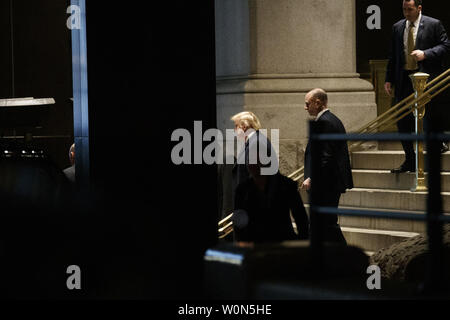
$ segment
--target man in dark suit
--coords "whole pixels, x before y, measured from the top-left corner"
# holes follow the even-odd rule
[[[235,128],[238,141],[240,141],[241,148],[238,152],[235,164],[232,170],[232,193],[234,197],[237,186],[247,180],[250,176],[247,168],[248,164],[256,164],[258,159],[262,161],[264,166],[262,174],[265,175],[273,175],[277,173],[279,168],[278,161],[278,157],[273,147],[271,142],[264,134],[260,132],[261,125],[259,120],[255,114],[249,111],[244,111],[233,116],[231,120],[235,122]]]
[[[301,188],[309,191],[312,186],[319,196],[316,205],[330,207],[338,207],[341,194],[346,192],[346,189],[353,189],[353,181],[350,163],[348,148],[346,141],[319,141],[317,145],[319,157],[319,169],[317,175],[312,182],[311,175],[311,157],[310,142],[308,142],[305,153],[305,166],[304,181]],[[328,100],[326,92],[322,89],[317,88],[307,93],[305,97],[305,109],[310,115],[314,117],[317,124],[317,133],[346,133],[345,129],[342,123],[327,107]],[[337,223],[337,215],[320,215],[318,220],[323,240],[330,242],[346,243],[339,226]]]
[[[450,44],[445,29],[440,21],[430,17],[421,14],[422,6],[422,0],[403,0],[403,13],[405,18],[394,24],[392,30],[392,41],[386,75],[385,90],[388,95],[392,96],[392,88],[395,87],[395,103],[397,103],[413,93],[413,88],[409,75],[418,72],[424,72],[430,74],[429,81],[436,77],[444,71],[443,62],[446,54],[450,53]],[[409,171],[414,173],[415,169],[415,154],[412,141],[402,141],[402,146],[405,153],[405,162],[398,168],[392,169],[391,172],[396,173]],[[415,123],[413,114],[410,114],[397,122],[398,131],[401,133],[410,133],[415,131]],[[447,145],[443,145],[441,152],[448,151]]]

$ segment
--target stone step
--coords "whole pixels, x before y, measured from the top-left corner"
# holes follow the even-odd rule
[[[358,228],[340,227],[348,244],[359,247],[366,251],[373,252],[390,246],[403,240],[419,235],[419,233],[411,232],[405,232],[385,230],[378,230]]]
[[[395,219],[376,217],[371,217],[351,216],[347,215],[345,216],[339,216],[338,221],[339,224],[344,227],[360,228],[365,229],[381,230],[396,231],[407,232],[426,233],[426,222],[406,219]],[[417,211],[408,211],[392,210],[392,209],[388,211],[395,212],[411,214],[422,214],[425,212]],[[373,209],[362,208],[362,210],[369,210],[385,211],[378,209]],[[341,208],[356,209],[349,207],[339,207]]]
[[[375,146],[376,149],[382,151],[402,151],[403,149],[400,141],[375,141],[373,142],[366,142],[367,145]],[[426,146],[424,146],[424,147],[426,151]],[[368,148],[365,149],[369,150]]]
[[[426,222],[406,219],[396,219],[376,217],[367,217],[343,215],[338,217],[338,222],[340,226],[347,227],[378,230],[400,231],[407,232],[426,233]],[[390,209],[389,212],[394,212],[412,214],[422,214],[425,212],[419,211],[411,211]],[[386,211],[386,210],[370,208],[358,208],[358,209],[370,211]],[[351,207],[339,206],[340,209],[355,209],[357,208]],[[306,210],[309,216],[309,204],[304,204]]]
[[[388,209],[412,211],[421,211],[425,212],[427,193],[425,192],[413,192],[406,190],[393,190],[381,189],[359,188],[354,188],[341,195],[340,205],[349,207],[366,208]],[[441,192],[443,203],[443,212],[450,212],[450,192]]]
[[[402,147],[401,143],[398,141],[378,141],[378,150],[388,151],[399,151],[403,150]]]
[[[403,151],[383,151],[377,150],[375,151],[360,151],[351,153],[352,168],[355,169],[389,170],[398,167],[402,164],[405,158]],[[450,152],[442,153],[441,168],[442,171],[450,171]]]
[[[415,173],[410,173],[394,174],[389,171],[391,170],[377,170],[355,169],[352,172],[355,187],[360,188],[390,189],[410,190],[415,184]],[[450,172],[442,172],[441,177],[441,185],[442,191],[450,192]],[[427,182],[427,174],[425,178]]]
[[[382,248],[386,247],[413,236],[426,233],[426,222],[422,221],[373,217],[345,216],[339,216],[338,221],[348,244],[360,247],[367,252],[375,252]],[[410,214],[421,214],[424,212],[418,211],[411,211],[389,210],[395,212],[402,212]],[[371,210],[384,211],[379,209],[360,208],[364,210]],[[305,203],[305,207],[309,216],[309,205]],[[355,208],[340,206],[341,209],[353,209]]]
[[[377,148],[378,150],[387,151],[402,151],[403,149],[400,141],[378,141],[377,144]],[[426,144],[424,147],[424,150],[426,150]]]
[[[406,190],[393,190],[381,189],[359,188],[354,188],[341,195],[339,206],[349,208],[363,208],[392,211],[397,210],[400,212],[411,212],[409,211],[425,212],[426,206],[426,202],[427,192],[413,192]],[[441,192],[443,203],[443,212],[448,213],[450,212],[450,192]],[[309,195],[302,189],[300,192],[304,205],[309,203]]]

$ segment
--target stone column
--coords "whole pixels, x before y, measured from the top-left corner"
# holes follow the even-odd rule
[[[343,122],[348,132],[355,130],[376,117],[377,111],[373,87],[370,82],[360,79],[356,71],[355,0],[216,0],[217,121],[220,129],[233,128],[230,116],[243,110],[250,110],[257,114],[264,128],[280,130],[280,169],[282,173],[289,174],[303,164],[303,156],[307,140],[307,121],[310,117],[303,108],[305,94],[313,88],[320,87],[329,92],[329,107]]]

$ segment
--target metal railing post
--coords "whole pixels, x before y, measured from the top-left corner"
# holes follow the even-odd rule
[[[427,191],[427,187],[425,181],[424,162],[423,145],[424,145],[422,141],[416,141],[416,176],[415,187],[411,190],[416,192],[421,191]],[[415,97],[416,99],[420,98],[423,94],[426,87],[426,83],[429,77],[429,74],[419,72],[411,75],[410,76],[415,92]],[[416,134],[423,134],[423,118],[425,115],[425,103],[416,103],[414,107],[415,124],[415,128]]]

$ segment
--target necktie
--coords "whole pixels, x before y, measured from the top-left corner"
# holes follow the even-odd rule
[[[413,23],[410,23],[410,25],[408,33],[407,48],[406,67],[407,70],[414,70],[418,68],[416,59],[410,55],[412,51],[414,51],[415,46],[414,39],[414,29],[415,27]]]

